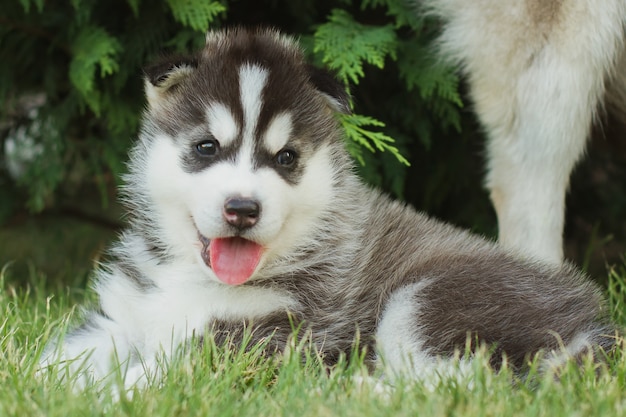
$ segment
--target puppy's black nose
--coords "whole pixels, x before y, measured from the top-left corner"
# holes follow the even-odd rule
[[[232,198],[227,200],[224,206],[223,213],[225,220],[230,224],[240,229],[250,228],[255,225],[258,220],[261,208],[260,205],[256,200],[243,198]]]

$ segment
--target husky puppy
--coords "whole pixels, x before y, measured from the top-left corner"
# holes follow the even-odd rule
[[[441,51],[455,63],[460,65],[468,80],[471,98],[478,116],[487,133],[488,173],[486,181],[498,217],[499,239],[503,244],[550,262],[559,263],[563,259],[562,239],[566,195],[571,171],[583,153],[592,122],[600,106],[606,101],[621,114],[626,114],[626,64],[624,52],[624,24],[626,16],[626,0],[412,0],[421,10],[440,16],[445,22],[439,45]]]
[[[124,364],[126,383],[132,384],[155,371],[157,354],[170,355],[194,334],[211,333],[218,342],[240,338],[245,329],[252,329],[252,343],[269,340],[268,352],[283,351],[295,325],[308,335],[329,365],[351,352],[357,338],[373,362],[382,358],[392,371],[419,373],[464,347],[468,338],[493,347],[496,366],[505,354],[509,363],[520,369],[531,356],[544,351],[548,360],[607,348],[613,343],[606,309],[599,289],[573,268],[527,263],[488,241],[432,219],[364,185],[354,172],[335,113],[349,111],[348,97],[331,76],[307,64],[295,41],[274,31],[234,29],[209,33],[205,48],[196,55],[168,60],[146,69],[147,108],[140,137],[132,151],[124,194],[131,223],[112,250],[112,260],[97,271],[95,288],[99,296],[99,307],[86,313],[85,323],[49,346],[42,362],[66,361],[86,378],[105,378],[120,363]]]

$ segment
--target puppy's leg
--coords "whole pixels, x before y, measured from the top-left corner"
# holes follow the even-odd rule
[[[47,346],[41,358],[42,373],[48,367],[58,368],[55,374],[60,380],[68,376],[76,389],[80,390],[89,384],[107,379],[112,380],[119,374],[127,387],[145,382],[146,372],[145,367],[156,368],[150,356],[146,361],[138,356],[135,347],[130,343],[131,337],[127,329],[112,320],[100,312],[94,311],[89,313],[84,325],[59,338],[56,342]]]
[[[423,346],[425,341],[420,331],[420,327],[416,320],[420,310],[419,294],[422,289],[431,283],[425,280],[425,282],[409,285],[394,292],[388,301],[382,316],[376,333],[378,358],[384,372],[391,380],[408,376],[420,380],[428,389],[434,389],[443,377],[454,376],[465,377],[462,366],[454,367],[451,360],[442,360],[432,355]],[[455,376],[454,368],[459,372]]]
[[[571,171],[583,152],[594,114],[604,91],[604,79],[613,67],[621,46],[623,32],[622,19],[626,10],[623,0],[596,1],[592,0],[538,1],[532,0],[523,2],[492,0],[461,2],[454,0],[434,0],[429,3],[448,21],[442,39],[443,48],[462,63],[467,74],[476,111],[488,134],[488,173],[486,181],[497,213],[502,243],[544,260],[559,262],[563,259],[562,238],[566,192]]]

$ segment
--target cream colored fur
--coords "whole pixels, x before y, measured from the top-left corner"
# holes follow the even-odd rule
[[[446,22],[440,41],[440,48],[447,56],[460,63],[468,78],[474,107],[487,133],[488,169],[486,183],[498,216],[500,241],[507,246],[521,250],[537,258],[557,263],[563,259],[562,239],[566,195],[571,171],[583,153],[592,122],[605,94],[608,80],[614,81],[612,101],[623,102],[624,80],[619,63],[622,57],[624,22],[626,15],[626,0],[426,0],[422,3],[433,13],[440,15]]]

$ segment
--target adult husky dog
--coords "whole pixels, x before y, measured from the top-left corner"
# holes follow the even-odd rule
[[[42,362],[68,361],[86,377],[103,378],[121,361],[127,366],[126,382],[131,384],[156,369],[154,357],[161,352],[169,355],[193,334],[209,333],[219,341],[241,337],[244,328],[252,330],[252,342],[269,339],[268,352],[281,351],[297,325],[331,365],[343,354],[349,355],[357,337],[373,362],[380,356],[392,370],[421,373],[472,340],[494,346],[494,364],[506,354],[508,363],[520,368],[531,355],[544,351],[548,361],[609,347],[613,342],[600,291],[573,268],[526,263],[490,242],[434,220],[365,186],[354,173],[334,113],[350,111],[344,90],[329,75],[306,64],[296,42],[273,31],[236,29],[209,33],[205,48],[196,55],[162,62],[146,70],[147,108],[139,141],[132,151],[124,192],[131,225],[112,249],[113,260],[97,271],[96,289],[100,300],[99,307],[86,313],[86,323],[49,347]]]
[[[467,76],[475,109],[488,135],[488,173],[486,181],[498,218],[500,241],[507,246],[519,249],[541,259],[558,263],[563,258],[562,241],[566,192],[571,171],[583,152],[593,119],[606,94],[606,100],[622,114],[626,112],[626,83],[624,55],[624,25],[626,17],[626,0],[416,0],[417,4],[442,17],[445,23],[440,42],[441,51],[461,65]]]

